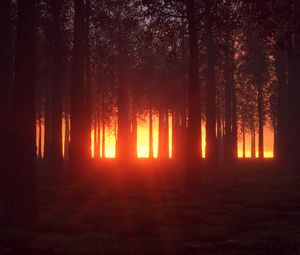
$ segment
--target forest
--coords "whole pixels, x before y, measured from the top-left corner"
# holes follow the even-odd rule
[[[100,204],[105,202],[105,194],[110,194],[115,204],[111,210],[125,206],[130,216],[143,199],[139,197],[123,201],[127,195],[137,196],[140,188],[150,204],[169,200],[161,193],[165,188],[176,208],[176,220],[152,208],[154,215],[152,219],[144,210],[138,213],[149,220],[134,223],[150,228],[151,222],[165,217],[163,223],[179,230],[179,208],[189,201],[188,210],[193,210],[204,204],[211,209],[214,205],[206,201],[224,195],[224,203],[238,198],[234,192],[243,186],[245,199],[261,199],[261,205],[265,210],[262,194],[268,193],[262,183],[269,183],[270,193],[287,192],[282,206],[300,198],[300,70],[300,0],[55,0],[0,0],[0,117],[0,254],[73,254],[70,250],[41,250],[22,246],[22,241],[31,239],[26,231],[33,231],[39,239],[42,231],[51,232],[45,226],[50,214],[60,210],[59,203],[65,204],[66,215],[57,218],[52,225],[53,231],[58,231],[60,223],[64,217],[74,218],[71,209],[77,203],[90,201],[89,190],[95,188]],[[217,250],[190,245],[178,248],[171,236],[161,234],[158,229],[160,225],[156,221],[152,238],[164,235],[157,251],[151,253],[150,245],[139,240],[136,247],[126,243],[112,248],[95,247],[87,253],[78,246],[78,254],[102,254],[99,249],[106,254],[122,254],[120,247],[134,247],[123,254],[193,254],[200,252],[208,254],[222,254],[224,246],[214,246]],[[123,240],[128,240],[126,216],[115,232],[126,233]],[[235,210],[219,201],[220,210]],[[199,232],[195,230],[192,234],[182,233],[183,239],[187,236],[198,236]],[[195,220],[182,217],[187,225],[193,225]],[[245,254],[261,254],[256,250],[249,249],[249,245]],[[141,228],[133,232],[138,236],[147,232]],[[298,254],[289,252],[300,249],[296,244],[286,254]],[[270,246],[263,246],[263,254],[268,254]],[[281,250],[272,250],[271,254],[283,254]],[[20,228],[27,233],[21,239]],[[300,210],[293,206],[296,215],[300,214]],[[215,217],[223,224],[223,216]],[[235,250],[226,246],[228,254]],[[20,243],[14,248],[16,236]],[[105,214],[108,223],[114,221]],[[97,220],[90,217],[90,221],[96,224]],[[284,232],[275,228],[274,233]],[[94,208],[84,213],[93,213]],[[207,195],[203,203],[200,198]],[[210,213],[201,212],[205,217]],[[178,205],[173,195],[178,197]],[[288,245],[283,242],[282,249]]]

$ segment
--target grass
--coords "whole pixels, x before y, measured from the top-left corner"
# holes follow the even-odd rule
[[[40,220],[32,226],[0,229],[0,254],[31,254],[55,255],[124,254],[248,254],[300,254],[300,177],[283,171],[274,170],[270,164],[265,167],[241,165],[231,170],[222,170],[217,173],[203,172],[197,193],[193,198],[185,198],[183,184],[183,172],[170,164],[163,167],[153,164],[140,163],[133,168],[123,169],[113,163],[108,163],[102,166],[94,166],[89,176],[75,183],[68,182],[64,176],[54,177],[39,169],[38,190]]]

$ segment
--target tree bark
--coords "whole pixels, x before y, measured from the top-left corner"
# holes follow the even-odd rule
[[[299,19],[300,11],[300,0],[297,0],[297,7],[296,13],[298,14],[296,22],[296,28],[294,42],[294,47],[293,51],[289,54],[288,79],[288,164],[290,169],[293,170],[299,171],[300,165],[300,159],[299,155],[300,147],[300,138],[299,134],[300,126],[300,74],[299,70],[300,62],[300,17]]]
[[[104,118],[102,116],[102,139],[101,143],[102,149],[102,158],[104,159],[106,156],[106,152],[105,149],[106,151],[105,143],[105,139],[106,141],[105,136],[106,131]]]
[[[90,155],[90,151],[85,140],[86,138],[85,134],[86,130],[85,94],[85,64],[84,66],[85,58],[85,29],[84,0],[75,0],[74,4],[75,16],[74,20],[73,57],[72,75],[71,98],[71,112],[70,116],[71,124],[71,131],[70,154],[70,166],[75,175],[81,171],[87,165],[85,164]]]
[[[90,13],[91,11],[90,0],[85,0],[85,103],[85,111],[86,109],[85,118],[86,116],[85,125],[85,131],[84,133],[85,137],[84,141],[85,147],[89,149],[88,150],[89,154],[87,159],[90,159],[92,154],[91,147],[91,135],[92,113],[92,82],[91,61],[90,39]]]
[[[62,97],[63,75],[63,43],[61,23],[62,0],[52,0],[51,5],[53,20],[54,42],[54,55],[53,68],[54,68],[52,88],[51,99],[52,100],[51,107],[51,137],[50,156],[48,160],[50,166],[52,170],[58,170],[62,168],[62,109]]]
[[[252,117],[251,124],[251,158],[255,159],[256,157],[256,138],[255,131],[256,133],[255,126],[255,122],[254,117]]]
[[[150,101],[149,112],[149,158],[152,159],[153,159],[154,155],[153,154],[153,111],[152,104]]]
[[[35,163],[36,155],[36,122],[35,99],[35,13],[35,0],[18,0],[18,7],[17,34],[16,46],[15,67],[15,82],[12,93],[12,105],[10,129],[12,132],[11,142],[12,150],[12,168],[10,171],[8,181],[9,188],[6,203],[7,212],[9,213],[8,220],[13,223],[26,222],[31,222],[37,219],[38,213],[37,209],[36,188]]]
[[[179,129],[180,135],[180,146],[178,149],[178,153],[180,157],[181,160],[187,159],[186,158],[188,151],[186,151],[187,145],[187,107],[186,96],[184,96],[184,102],[182,108],[181,106],[180,115],[180,131]],[[200,147],[199,154],[200,152],[199,159],[202,159],[202,149],[201,145],[202,141],[202,135],[201,137],[200,143]],[[201,125],[201,117],[200,119],[200,127]],[[201,126],[200,129],[201,131]]]
[[[4,198],[5,206],[5,215],[0,215],[6,218],[9,216],[8,203],[10,198],[9,195],[9,190],[8,175],[11,169],[11,157],[10,142],[11,132],[10,128],[11,114],[11,98],[12,82],[13,78],[12,73],[13,58],[12,53],[12,33],[11,10],[11,0],[5,0],[0,2],[0,32],[1,36],[0,45],[0,83],[1,87],[0,100],[0,115],[2,119],[0,127],[0,185],[1,193],[0,197],[2,203],[2,198]]]
[[[159,135],[158,154],[158,158],[163,159],[164,159],[165,154],[164,153],[164,144],[165,140],[164,135],[165,134],[164,131],[165,128],[164,127],[165,124],[164,119],[164,114],[162,108],[162,106],[159,110]]]
[[[180,111],[178,106],[177,108],[172,114],[172,159],[178,161],[180,158],[179,152],[180,150],[180,138],[181,140],[180,133]]]
[[[237,107],[236,87],[234,80],[233,80],[232,87],[232,132],[231,136],[232,143],[232,147],[231,151],[233,160],[235,161],[237,159],[238,155],[238,132]],[[233,62],[233,57],[232,60]],[[233,79],[233,76],[232,78]]]
[[[69,158],[69,151],[70,135],[70,124],[69,126],[70,122],[69,115],[66,111],[65,114],[65,134],[64,151],[64,156],[65,158]]]
[[[52,124],[51,117],[51,103],[52,97],[50,91],[49,86],[46,86],[45,100],[44,115],[44,159],[46,160],[50,160],[51,156],[51,142],[52,138],[51,129]]]
[[[281,42],[277,38],[277,43],[275,51],[275,67],[277,82],[277,110],[275,114],[276,118],[276,132],[275,130],[276,139],[273,140],[276,141],[276,148],[274,156],[276,160],[277,160],[279,164],[283,164],[287,159],[287,154],[286,154],[288,150],[287,145],[287,132],[288,134],[287,125],[287,120],[286,116],[287,108],[287,75],[285,54],[282,49]]]
[[[220,159],[223,160],[224,153],[223,152],[223,144],[222,127],[222,120],[221,111],[222,108],[219,103],[218,105],[217,118],[217,126],[216,124],[217,132],[217,140],[218,154],[220,155]]]
[[[245,123],[245,116],[243,112],[242,119],[242,134],[243,146],[242,144],[243,148],[242,146],[243,158],[247,157],[246,156],[246,138]]]
[[[225,149],[224,153],[225,159],[227,163],[231,163],[232,159],[232,146],[233,148],[232,139],[232,91],[233,83],[232,70],[230,56],[231,49],[230,48],[229,35],[227,30],[224,56],[224,67],[225,89],[225,132],[224,143]]]
[[[195,5],[194,0],[188,0],[187,3],[188,33],[189,35],[189,69],[188,92],[188,120],[186,134],[186,159],[188,171],[195,168],[201,157],[202,152],[201,147],[201,140],[202,136],[201,127],[201,94],[199,80],[199,53],[198,38],[196,21],[195,14]],[[197,168],[200,166],[198,164]]]
[[[126,62],[122,55],[119,65],[119,73],[118,94],[117,98],[118,102],[118,122],[117,129],[118,127],[117,138],[117,158],[121,160],[128,159],[130,156],[130,143],[129,139],[130,135],[129,109],[128,102],[129,98],[128,93],[128,83],[125,70]]]
[[[130,133],[131,135],[129,104],[129,88],[128,65],[129,60],[128,49],[127,36],[124,30],[124,24],[122,24],[122,16],[121,12],[124,7],[124,2],[118,0],[118,27],[117,25],[118,33],[117,43],[118,57],[118,77],[117,100],[118,113],[117,126],[116,153],[117,159],[121,160],[125,160],[130,158]]]
[[[258,134],[259,139],[258,143],[259,149],[258,147],[259,157],[261,159],[265,158],[264,157],[264,138],[263,127],[264,123],[263,106],[262,84],[260,82],[258,85],[258,123],[259,127]]]
[[[96,110],[96,115],[95,113],[93,121],[94,137],[94,159],[99,159],[100,155],[100,132],[99,117],[98,110]]]
[[[132,108],[132,116],[131,120],[132,124],[131,139],[131,157],[132,159],[136,159],[138,155],[137,148],[137,116],[136,107],[133,101]]]
[[[206,30],[207,34],[207,76],[206,99],[206,158],[209,168],[216,169],[218,165],[217,145],[216,134],[216,75],[215,71],[216,61],[216,50],[214,45],[214,41],[212,32],[211,13],[211,8],[209,4],[207,8],[208,15],[207,20],[208,18]]]
[[[163,130],[164,134],[164,158],[168,159],[170,154],[169,141],[169,131],[170,133],[169,126],[169,113],[167,109],[166,109],[164,113],[164,132]]]
[[[102,134],[101,135],[102,138],[101,143],[101,155],[102,159],[104,159],[106,155],[105,154],[106,146],[105,148],[106,138],[105,136],[106,132],[105,114],[105,91],[103,90],[101,97],[101,129]]]
[[[98,148],[98,159],[101,158],[101,148],[100,150],[101,144],[101,124],[100,109],[99,112],[97,122],[98,131],[97,129],[98,142],[97,140],[98,146],[97,144]]]

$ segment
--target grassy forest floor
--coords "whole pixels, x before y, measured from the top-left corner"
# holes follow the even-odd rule
[[[289,254],[300,254],[300,177],[284,171],[274,170],[270,162],[262,166],[244,163],[234,169],[212,173],[208,171],[203,172],[197,195],[188,200],[184,194],[182,172],[170,164],[162,166],[156,164],[138,163],[134,168],[122,169],[114,163],[107,163],[92,170],[89,176],[76,183],[69,183],[63,175],[54,177],[40,170],[38,176],[38,191],[40,218],[39,222],[30,227],[0,228],[0,255],[54,255],[137,254],[181,254]]]

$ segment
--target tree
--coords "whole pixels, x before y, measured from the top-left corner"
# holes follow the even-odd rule
[[[61,15],[63,3],[61,0],[55,0],[50,2],[53,20],[53,27],[54,49],[53,74],[52,93],[51,97],[52,101],[51,106],[51,137],[50,156],[49,160],[52,170],[57,170],[61,169],[63,156],[62,151],[62,98],[63,76],[63,44]]]
[[[224,3],[220,5],[220,14],[222,22],[218,27],[220,31],[217,33],[222,35],[224,60],[223,63],[224,64],[223,69],[224,73],[225,93],[225,122],[224,147],[225,149],[224,154],[226,162],[229,164],[233,163],[237,156],[237,110],[236,87],[236,79],[235,75],[236,67],[235,59],[236,49],[236,37],[239,32],[238,28],[240,28],[242,17],[240,13],[239,1],[224,1]]]
[[[17,31],[15,65],[15,81],[12,93],[12,106],[10,127],[12,134],[11,138],[12,154],[12,168],[10,169],[8,181],[9,185],[7,208],[9,213],[8,220],[12,222],[26,222],[35,220],[37,216],[36,184],[35,179],[35,158],[36,160],[35,133],[36,118],[35,109],[35,0],[18,0],[18,12]]]
[[[286,116],[287,106],[287,55],[284,51],[281,39],[277,38],[276,46],[275,51],[275,69],[277,81],[277,96],[276,127],[275,132],[276,138],[275,136],[276,145],[274,155],[275,153],[275,157],[280,165],[286,161],[286,153],[288,149],[287,146],[287,120]]]
[[[3,121],[0,127],[0,138],[1,142],[0,157],[0,167],[1,171],[0,173],[1,179],[0,184],[3,189],[2,193],[5,199],[6,195],[6,203],[9,202],[9,199],[7,191],[7,175],[11,168],[10,153],[10,135],[11,137],[10,128],[10,112],[12,81],[12,33],[11,10],[11,0],[6,0],[0,2],[0,33],[2,38],[0,41],[0,83],[1,87],[0,102],[0,115]]]
[[[84,100],[85,108],[85,126],[86,124],[84,135],[85,148],[87,148],[88,152],[88,158],[91,158],[91,134],[92,112],[92,81],[91,58],[90,32],[91,21],[90,23],[91,15],[91,4],[90,0],[86,0],[85,3],[85,96]]]
[[[208,1],[206,7],[206,35],[207,39],[206,43],[207,49],[207,69],[206,100],[206,158],[208,162],[209,167],[213,168],[217,168],[217,161],[218,155],[217,151],[216,128],[216,76],[215,72],[216,64],[216,51],[214,35],[213,30],[213,22],[212,5],[211,1]]]
[[[290,35],[294,33],[294,26],[297,22],[294,22],[295,13],[293,1],[276,1],[272,11],[270,30],[274,39],[273,41],[274,69],[274,75],[277,79],[274,83],[274,94],[272,114],[273,115],[274,137],[274,156],[278,164],[282,166],[288,162],[288,114],[286,114],[288,110],[288,56],[291,49],[292,39]]]
[[[88,144],[85,140],[86,136],[85,135],[86,130],[85,126],[86,124],[85,119],[86,121],[85,94],[85,22],[85,8],[83,0],[75,0],[74,5],[75,14],[74,21],[74,31],[72,75],[71,98],[71,112],[70,116],[71,122],[71,127],[70,158],[70,163],[71,169],[77,172],[82,171],[86,163],[89,158],[90,152],[89,154],[90,148],[86,145]]]
[[[289,167],[293,170],[299,170],[300,164],[299,155],[298,155],[300,147],[299,131],[300,129],[300,89],[299,84],[300,78],[300,74],[298,69],[300,64],[300,15],[300,1],[297,0],[295,7],[295,20],[294,41],[294,45],[291,51],[289,56],[288,75],[289,75],[288,80],[288,157]]]
[[[264,158],[264,135],[263,131],[265,122],[265,118],[264,95],[264,87],[266,83],[267,79],[268,72],[267,70],[266,55],[264,47],[265,47],[261,39],[259,41],[251,37],[247,41],[248,47],[248,60],[247,62],[251,78],[250,79],[252,83],[256,86],[257,94],[257,102],[258,124],[258,150],[260,159]]]
[[[199,80],[199,53],[198,38],[196,21],[195,14],[195,5],[194,0],[188,0],[187,3],[187,17],[188,23],[189,45],[189,69],[188,92],[188,115],[187,134],[186,151],[188,168],[193,168],[195,163],[201,158],[202,151],[201,150],[201,142],[202,138],[201,133],[201,106],[200,102],[201,94]]]

